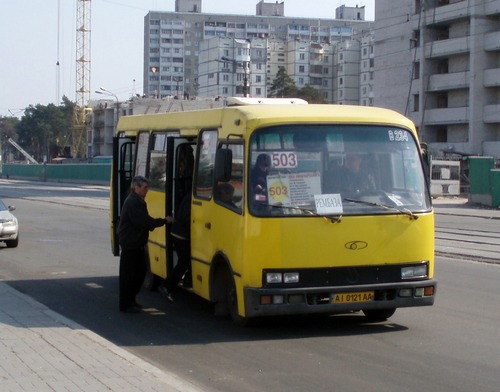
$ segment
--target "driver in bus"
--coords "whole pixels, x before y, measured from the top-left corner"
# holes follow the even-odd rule
[[[355,196],[366,192],[375,190],[375,182],[372,175],[367,172],[367,168],[363,164],[364,155],[357,153],[350,153],[345,155],[344,165],[340,172],[340,191],[349,196]]]
[[[375,182],[373,177],[367,170],[367,168],[364,164],[364,158],[362,154],[355,152],[345,154],[343,166],[331,168],[327,176],[328,180],[327,184],[328,192],[339,193],[345,196],[352,197],[371,191],[375,190]]]

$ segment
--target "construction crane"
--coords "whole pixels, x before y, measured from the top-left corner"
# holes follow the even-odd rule
[[[72,155],[75,157],[85,157],[87,140],[86,133],[86,123],[87,114],[90,109],[86,106],[90,99],[91,53],[91,0],[77,0],[77,9],[76,26],[77,28],[76,41],[76,106],[74,112],[72,134]]]
[[[9,137],[8,142],[12,145],[20,152],[25,156],[27,160],[31,162],[31,163],[38,164],[38,162],[27,152],[20,146],[11,138],[10,139]]]

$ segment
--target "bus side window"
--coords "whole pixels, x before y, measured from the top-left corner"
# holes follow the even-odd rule
[[[244,160],[244,147],[242,143],[233,143],[229,144],[225,144],[223,148],[230,150],[229,155],[231,157],[227,167],[223,164],[229,175],[224,178],[217,178],[214,190],[214,198],[215,202],[241,214],[243,210],[243,201],[244,179],[243,181],[244,168],[243,164]],[[215,170],[217,171],[221,170],[221,166]]]
[[[212,195],[214,180],[214,168],[218,134],[217,130],[202,130],[200,133],[197,145],[197,153],[194,190],[194,196],[205,199],[210,199]]]

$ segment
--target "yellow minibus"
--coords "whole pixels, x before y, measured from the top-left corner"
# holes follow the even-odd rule
[[[264,317],[283,315],[330,314],[360,312],[372,320],[386,320],[400,307],[426,306],[434,304],[437,285],[434,276],[434,217],[423,155],[414,124],[402,115],[387,109],[359,106],[309,104],[299,99],[228,99],[229,105],[216,109],[120,117],[114,142],[111,188],[111,234],[113,255],[120,255],[116,233],[121,208],[133,176],[143,175],[150,179],[150,190],[146,199],[151,216],[176,216],[176,209],[186,193],[191,193],[191,265],[185,280],[192,280],[192,292],[214,303],[217,315],[229,315],[240,324]],[[150,259],[148,285],[152,288],[166,277],[178,261],[168,225],[151,233],[148,246]]]

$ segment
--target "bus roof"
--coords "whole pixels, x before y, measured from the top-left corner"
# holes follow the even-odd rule
[[[399,113],[388,109],[374,107],[347,105],[291,104],[287,105],[283,104],[275,105],[260,104],[256,105],[242,105],[213,109],[157,114],[124,116],[120,118],[117,131],[134,132],[141,130],[180,130],[182,134],[187,135],[191,134],[196,135],[200,129],[215,128],[223,128],[223,138],[225,133],[244,133],[248,129],[254,129],[264,126],[294,124],[328,123],[347,124],[375,124],[405,127],[415,131],[413,122]]]

